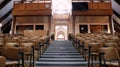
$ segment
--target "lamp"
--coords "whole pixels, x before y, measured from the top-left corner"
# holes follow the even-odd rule
[[[84,30],[84,27],[81,27],[81,30]]]

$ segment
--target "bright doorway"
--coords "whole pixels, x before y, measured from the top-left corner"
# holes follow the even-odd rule
[[[66,25],[56,25],[55,28],[55,40],[67,40],[68,38],[68,26]]]

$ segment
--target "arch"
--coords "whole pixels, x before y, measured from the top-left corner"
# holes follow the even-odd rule
[[[57,34],[57,40],[65,40],[65,33],[63,31],[59,31]]]

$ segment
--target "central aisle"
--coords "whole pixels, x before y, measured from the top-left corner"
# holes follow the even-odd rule
[[[88,67],[87,64],[88,64],[84,59],[73,46],[71,42],[69,41],[53,41],[53,42],[48,48],[42,56],[37,62],[36,60],[36,67]]]

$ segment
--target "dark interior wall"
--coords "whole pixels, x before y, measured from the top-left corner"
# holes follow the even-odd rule
[[[72,6],[73,10],[88,10],[88,3],[86,2],[72,2]]]

